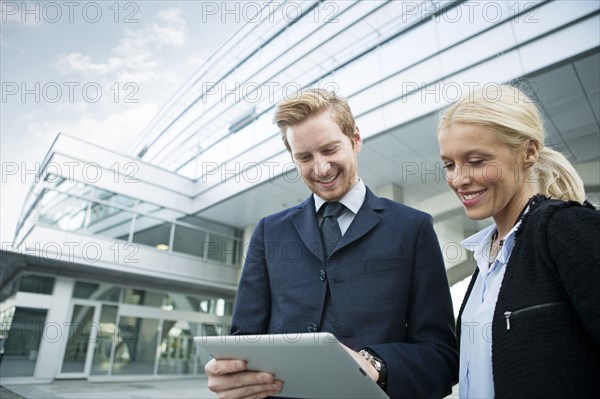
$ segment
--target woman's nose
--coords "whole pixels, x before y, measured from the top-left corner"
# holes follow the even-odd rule
[[[472,169],[467,166],[462,166],[456,165],[452,171],[447,173],[447,182],[450,187],[457,188],[467,185],[471,184],[473,180],[473,173]]]

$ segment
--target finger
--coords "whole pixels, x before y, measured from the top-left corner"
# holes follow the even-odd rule
[[[272,384],[275,382],[275,378],[272,374],[252,371],[241,371],[243,372],[232,373],[221,375],[210,375],[208,381],[208,388],[212,391],[218,393],[240,388],[251,386],[258,386],[268,384]]]
[[[242,371],[246,369],[246,363],[241,360],[221,360],[211,359],[205,366],[205,372],[207,376],[219,376],[237,372]]]

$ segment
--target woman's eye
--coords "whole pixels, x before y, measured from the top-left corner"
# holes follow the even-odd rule
[[[443,168],[447,170],[453,170],[455,165],[453,164],[444,164]]]
[[[479,165],[484,162],[482,161],[484,160],[478,159],[474,159],[476,160],[469,160],[468,163],[469,164],[474,166]]]

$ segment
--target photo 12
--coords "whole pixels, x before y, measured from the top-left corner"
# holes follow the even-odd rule
[[[599,0],[263,0],[1,1],[0,8],[0,397],[14,399],[54,398],[243,399],[279,398],[324,399],[590,398],[600,396],[600,133],[600,4]]]

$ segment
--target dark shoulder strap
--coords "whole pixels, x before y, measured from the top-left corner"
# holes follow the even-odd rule
[[[467,301],[470,295],[477,277],[480,269],[476,266],[471,278],[470,282],[460,307],[459,312],[456,323],[456,334],[458,349],[460,349],[461,320],[464,309]]]

